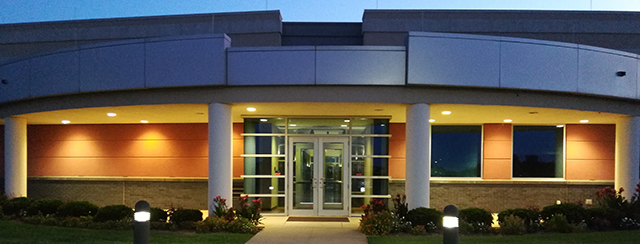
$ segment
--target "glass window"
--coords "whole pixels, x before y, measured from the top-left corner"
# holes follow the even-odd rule
[[[285,118],[244,118],[244,133],[258,133],[279,134],[285,134]]]
[[[291,134],[349,134],[349,129],[350,119],[346,118],[328,118],[324,119],[314,118],[292,118],[288,120],[288,133]]]
[[[388,164],[389,158],[372,158],[356,157],[352,157],[352,176],[388,176]]]
[[[481,177],[481,134],[482,126],[444,126],[432,126],[431,158],[431,175],[435,177]]]
[[[352,148],[351,155],[388,155],[389,153],[388,149],[389,149],[388,143],[389,139],[388,137],[358,137],[354,136],[352,139]]]
[[[387,119],[377,119],[359,118],[355,118],[351,120],[352,124],[352,134],[388,134],[389,120]]]
[[[285,178],[245,178],[244,181],[245,187],[244,194],[285,194]]]
[[[285,157],[244,157],[244,175],[285,175]]]
[[[564,135],[563,128],[558,128],[554,126],[513,126],[513,177],[524,177],[559,178],[563,177],[563,147]]]
[[[357,179],[352,179],[351,192],[352,196],[357,195],[388,195],[388,185],[389,179]]]
[[[256,154],[279,155],[284,155],[286,146],[285,145],[285,137],[283,136],[276,137],[264,136],[244,136],[244,154]]]

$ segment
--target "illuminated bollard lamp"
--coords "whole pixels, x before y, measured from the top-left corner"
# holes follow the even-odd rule
[[[459,234],[458,236],[459,227],[458,208],[452,205],[449,205],[444,208],[443,227],[443,244],[459,244]]]
[[[150,207],[149,203],[143,200],[136,203],[135,207],[134,218],[134,244],[149,244],[150,228]]]

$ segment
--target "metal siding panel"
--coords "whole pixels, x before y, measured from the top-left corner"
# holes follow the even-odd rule
[[[80,85],[81,91],[97,91],[140,88],[144,87],[144,43],[134,43],[130,44],[99,47],[88,49],[80,50]]]

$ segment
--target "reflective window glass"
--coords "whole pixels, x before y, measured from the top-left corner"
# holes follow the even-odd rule
[[[563,159],[564,155],[563,150],[564,133],[563,128],[558,128],[555,126],[513,126],[513,177],[559,178],[563,177]]]
[[[481,154],[482,126],[452,126],[444,125],[442,126],[432,126],[431,159],[431,175],[435,177],[481,177]]]

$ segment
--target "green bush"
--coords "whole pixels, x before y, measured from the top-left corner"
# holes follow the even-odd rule
[[[153,230],[169,230],[171,226],[171,224],[166,222],[162,222],[152,221],[150,223],[150,228]]]
[[[110,221],[118,221],[133,217],[133,211],[130,207],[123,205],[109,205],[99,209],[93,221],[101,222]]]
[[[407,219],[413,227],[420,225],[424,226],[428,232],[432,232],[440,228],[442,223],[443,213],[435,209],[421,207],[414,209],[410,210],[407,214]]]
[[[556,204],[544,207],[540,214],[543,220],[546,221],[550,220],[552,216],[559,214],[564,215],[569,224],[577,224],[585,222],[588,218],[588,214],[586,209],[581,206],[577,204],[571,203],[563,203],[561,204]]]
[[[504,216],[503,220],[500,224],[500,233],[504,235],[522,235],[526,233],[527,231],[527,227],[525,223],[525,220],[517,216],[511,215],[507,215],[509,216]]]
[[[65,203],[59,207],[57,213],[56,213],[58,217],[73,217],[90,216],[94,216],[97,212],[99,208],[97,206],[86,201],[75,201],[66,203]]]
[[[392,230],[393,223],[394,217],[390,211],[386,210],[378,212],[371,212],[367,215],[362,217],[359,227],[360,231],[367,235],[379,235],[383,236],[389,234]]]
[[[212,217],[207,217],[203,222],[209,227],[209,231],[212,232],[219,232],[226,231],[227,229],[228,222],[226,221],[224,217],[216,217],[210,218]]]
[[[58,223],[58,225],[62,227],[79,228],[87,228],[91,226],[93,222],[91,216],[82,216],[80,217],[66,217],[61,219]]]
[[[547,220],[543,222],[543,226],[545,230],[546,231],[551,232],[568,233],[572,232],[572,230],[571,226],[568,222],[567,218],[564,215],[560,214],[556,214],[552,216]]]
[[[244,218],[239,217],[234,220],[228,223],[227,230],[232,233],[241,233],[254,234],[258,232],[258,228],[254,225],[252,221]]]
[[[0,206],[4,205],[5,203],[9,201],[9,197],[5,194],[3,193],[5,192],[0,192]]]
[[[488,211],[484,209],[478,208],[466,208],[468,209],[463,209],[459,211],[459,218],[464,221],[472,225],[473,229],[472,233],[488,233],[490,228],[493,223],[493,218],[492,214]]]
[[[57,209],[64,203],[60,200],[54,199],[41,199],[34,201],[27,209],[27,215],[31,216],[40,214],[44,216],[54,215],[57,211]]]
[[[526,228],[529,233],[537,232],[540,227],[540,215],[538,211],[530,209],[517,208],[515,209],[509,209],[502,211],[498,214],[498,221],[501,227],[502,226],[507,216],[512,216],[510,215],[516,216],[523,220],[525,224]]]
[[[150,211],[150,221],[153,222],[166,222],[167,220],[168,215],[167,212],[162,209],[158,208],[151,208]]]
[[[586,223],[590,229],[598,231],[604,231],[616,229],[619,229],[623,220],[626,214],[620,210],[606,207],[597,207],[595,208],[590,208],[586,210],[589,217]]]
[[[474,234],[479,232],[474,228],[474,226],[473,225],[461,219],[460,218],[459,225],[459,233],[462,234]]]
[[[192,209],[180,209],[178,210],[177,210],[171,215],[170,222],[178,224],[182,222],[193,222],[202,221],[202,213],[200,210]]]
[[[21,197],[17,198],[14,198],[7,201],[3,206],[2,211],[3,209],[3,214],[8,216],[13,215],[19,217],[23,217],[27,216],[27,209],[33,204],[34,200],[26,197]]]

